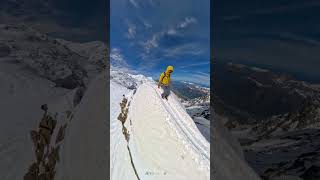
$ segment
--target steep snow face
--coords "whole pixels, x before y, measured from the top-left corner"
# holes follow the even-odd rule
[[[106,144],[107,132],[107,125],[105,117],[107,113],[106,89],[107,90],[105,73],[99,76],[91,83],[82,100],[75,110],[73,119],[69,123],[64,141],[60,153],[61,159],[57,167],[57,175],[56,179],[71,180],[75,179],[79,180],[96,179],[106,179],[107,175],[108,155],[108,144]]]
[[[30,130],[36,128],[42,116],[41,105],[46,103],[59,103],[60,100],[68,104],[72,104],[72,97],[67,97],[71,90],[61,88],[53,87],[53,83],[50,81],[36,76],[32,73],[28,71],[24,71],[23,68],[18,67],[14,64],[3,63],[0,57],[0,115],[1,113],[0,123],[0,180],[18,180],[22,179],[34,157],[32,146],[32,142],[30,138]],[[52,109],[53,105],[49,104],[49,109]]]
[[[111,180],[154,179],[170,179],[174,180],[183,179],[209,179],[210,165],[210,149],[208,141],[202,135],[191,118],[187,113],[177,97],[172,93],[169,97],[168,101],[162,99],[160,95],[161,91],[152,80],[141,75],[133,75],[122,72],[111,71],[111,76],[111,113],[110,125],[111,131],[111,143],[110,147],[111,165]],[[124,94],[127,99],[128,115],[124,125],[128,131],[129,137],[127,142],[122,132],[122,127],[121,123],[117,118],[120,112],[120,103]],[[131,84],[135,84],[135,88],[131,90]]]
[[[120,108],[119,104],[121,101],[123,96],[128,94],[132,91],[117,83],[111,79],[110,84],[110,141],[110,180],[133,180],[137,179],[134,173],[134,171],[130,162],[130,157],[127,148],[127,143],[122,133],[122,127],[121,123],[117,118],[120,112]]]
[[[119,104],[124,96],[128,98],[132,96],[138,85],[149,80],[149,79],[143,76],[129,74],[125,72],[112,68],[110,72],[110,166],[110,180],[133,180],[137,179],[134,170],[132,166],[130,157],[127,146],[127,142],[124,137],[122,133],[122,124],[117,118],[121,111]]]
[[[201,133],[205,136],[205,137],[210,143],[210,96],[209,94],[206,96],[200,97],[189,100],[182,100],[182,104],[186,107],[186,110],[188,113],[193,119]]]

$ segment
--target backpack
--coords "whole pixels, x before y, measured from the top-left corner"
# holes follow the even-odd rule
[[[163,74],[164,72],[164,75],[161,80],[161,84],[162,82],[164,77],[166,77],[166,72],[164,70]],[[170,78],[170,72],[168,77]]]

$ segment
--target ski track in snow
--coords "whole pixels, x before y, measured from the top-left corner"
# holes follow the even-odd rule
[[[174,119],[173,121],[179,129],[181,134],[182,133],[187,137],[189,141],[187,142],[191,142],[193,146],[192,146],[196,151],[201,153],[205,158],[209,160],[210,159],[208,155],[208,145],[206,148],[204,144],[208,144],[207,141],[202,138],[196,139],[194,138],[194,134],[200,133],[201,132],[194,125],[196,124],[192,124],[185,121],[181,121],[182,118],[179,118],[179,116],[187,119],[190,118],[189,121],[193,123],[191,118],[185,113],[183,114],[181,109],[179,110],[177,109],[179,106],[182,107],[182,105],[177,103],[178,101],[174,94],[170,94],[172,95],[168,98],[168,102],[164,102],[167,100],[162,101],[163,105],[173,118]],[[159,91],[157,91],[153,86],[153,88],[157,93],[159,98],[161,98],[161,95]],[[175,101],[172,101],[171,98],[175,98]],[[196,132],[194,128],[195,128],[199,131]],[[198,140],[202,144],[197,143]],[[188,124],[183,124],[186,123]],[[191,128],[186,128],[189,127]]]

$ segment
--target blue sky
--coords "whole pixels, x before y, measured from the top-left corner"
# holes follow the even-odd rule
[[[320,0],[279,0],[255,1],[223,0],[225,1],[214,1],[213,8],[214,18],[212,22],[214,26],[213,32],[215,59],[218,62],[231,62],[251,64],[258,66],[271,68],[292,73],[299,78],[320,82],[320,59],[320,26],[319,22],[320,12]]]
[[[210,81],[210,11],[209,0],[201,0],[199,1],[189,0],[111,0],[110,5],[110,36],[111,64],[114,66],[119,66],[154,78],[158,78],[159,74],[164,71],[167,65],[173,65],[175,69],[172,78],[176,80],[184,80],[209,85]]]

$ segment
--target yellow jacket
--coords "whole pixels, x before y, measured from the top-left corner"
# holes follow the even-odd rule
[[[168,66],[165,72],[161,73],[159,80],[159,85],[161,85],[161,84],[166,86],[169,85],[170,81],[170,73],[169,71],[173,72],[173,66]]]

